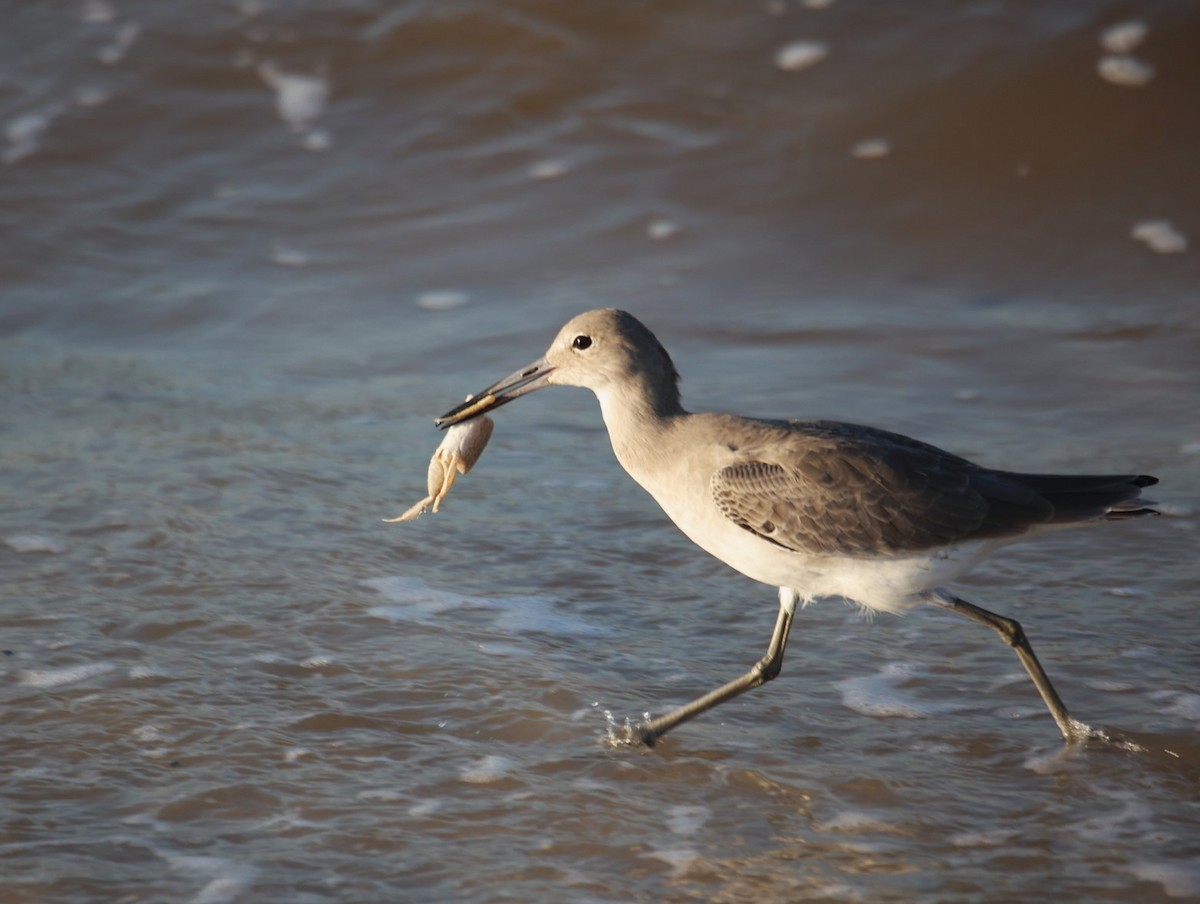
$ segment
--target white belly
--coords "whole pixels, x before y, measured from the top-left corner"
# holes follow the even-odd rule
[[[952,547],[905,556],[852,557],[804,555],[763,539],[725,518],[710,500],[697,496],[688,503],[675,493],[658,494],[646,487],[674,523],[697,545],[744,575],[766,584],[794,589],[805,603],[819,597],[840,596],[876,611],[902,612],[920,603],[920,594],[956,579],[1001,544],[994,541],[973,541]]]

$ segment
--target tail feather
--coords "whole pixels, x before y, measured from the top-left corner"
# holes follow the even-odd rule
[[[1063,524],[1097,519],[1118,520],[1158,513],[1153,507],[1156,503],[1140,497],[1141,490],[1158,482],[1157,478],[1147,475],[1109,475],[1085,476],[1032,475],[1013,475],[1021,484],[1039,495],[1055,508],[1050,523]]]

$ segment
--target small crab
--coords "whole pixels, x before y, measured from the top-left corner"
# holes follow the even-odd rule
[[[487,416],[479,416],[449,428],[430,460],[427,476],[427,496],[397,517],[383,520],[390,523],[414,520],[428,510],[438,512],[440,504],[453,485],[457,476],[469,472],[481,455],[489,440],[495,423]]]

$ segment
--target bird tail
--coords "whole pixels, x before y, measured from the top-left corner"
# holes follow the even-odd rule
[[[1156,477],[1144,475],[1066,476],[1021,474],[1016,476],[1022,484],[1049,502],[1055,508],[1050,524],[1066,524],[1074,522],[1094,520],[1121,520],[1159,513],[1154,507],[1156,503],[1140,496],[1141,489],[1159,483]]]

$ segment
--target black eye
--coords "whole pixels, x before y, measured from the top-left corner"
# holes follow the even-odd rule
[[[577,335],[572,342],[572,347],[577,350],[585,350],[592,345],[592,338],[586,335]]]

